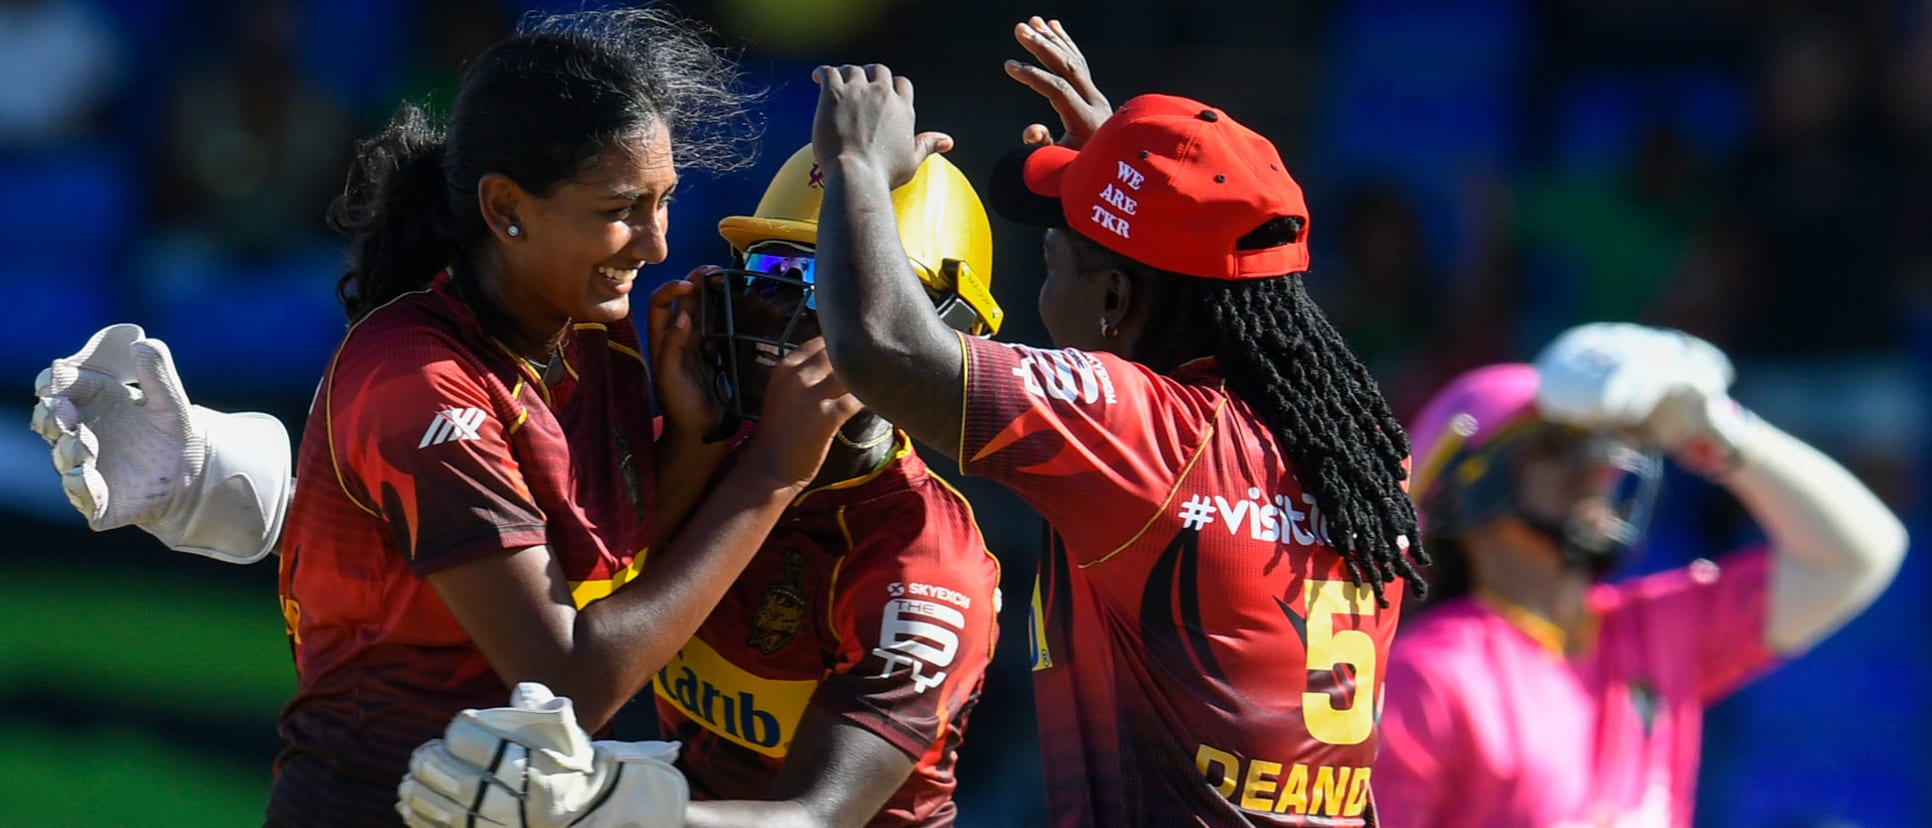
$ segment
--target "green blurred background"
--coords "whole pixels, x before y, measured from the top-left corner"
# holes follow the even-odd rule
[[[147,566],[140,561],[165,552],[150,538],[131,532],[119,539],[136,548],[94,558],[99,563],[77,568],[9,562],[0,581],[0,765],[0,826],[179,826],[259,824],[267,799],[270,767],[278,747],[272,724],[294,687],[288,644],[278,613],[272,565],[244,570],[208,561],[198,566]],[[36,533],[51,542],[45,549],[100,549],[102,539]]]
[[[805,73],[817,61],[885,62],[918,81],[921,125],[955,135],[954,162],[978,181],[1030,121],[1051,121],[1050,109],[1002,75],[1014,23],[1033,13],[1064,17],[1115,103],[1151,90],[1210,100],[1277,142],[1312,205],[1310,288],[1405,418],[1439,382],[1478,363],[1527,358],[1556,331],[1581,320],[1626,319],[1679,326],[1723,346],[1739,364],[1739,400],[1854,467],[1926,538],[1932,530],[1932,130],[1932,0],[684,0],[673,4],[742,49],[748,79],[769,89],[765,151],[756,169],[725,178],[685,177],[672,216],[670,260],[645,272],[640,288],[723,258],[716,219],[751,209],[776,166],[807,140],[815,93]],[[270,563],[242,568],[169,552],[136,529],[90,534],[61,497],[42,442],[27,430],[29,378],[106,323],[135,320],[171,344],[194,400],[216,408],[272,411],[299,432],[317,378],[344,326],[332,294],[343,250],[320,220],[356,138],[374,131],[404,96],[447,108],[461,66],[530,9],[571,10],[591,0],[0,0],[0,499],[0,718],[0,827],[259,825],[278,742],[273,723],[294,682]],[[1915,552],[1888,593],[1841,633],[1710,711],[1696,823],[1713,828],[1932,826],[1932,566]],[[1044,811],[1023,634],[1027,601],[1006,600],[1001,646],[961,755],[958,796],[964,828],[1040,824]],[[1674,475],[1641,569],[1678,565],[1752,539],[1734,503],[1697,481]],[[1038,345],[1039,234],[995,220],[993,291],[1009,314],[1000,338]],[[1039,520],[1002,489],[964,480],[1012,598],[1031,588]],[[619,717],[620,736],[648,735],[648,703]]]

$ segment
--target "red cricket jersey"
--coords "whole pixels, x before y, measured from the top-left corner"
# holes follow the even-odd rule
[[[1061,826],[1199,825],[1360,826],[1375,822],[1369,789],[1382,678],[1401,597],[1400,583],[1387,586],[1391,607],[1379,609],[1370,588],[1356,586],[1327,540],[1320,507],[1303,489],[1267,427],[1242,401],[1227,394],[1212,360],[1196,360],[1165,376],[1107,353],[1036,349],[962,337],[967,349],[966,399],[960,456],[963,470],[1003,482],[1044,515],[1052,537],[1035,590],[1032,636],[1037,707],[1052,823]]]
[[[276,825],[396,825],[395,790],[415,746],[441,735],[455,712],[504,705],[509,691],[425,578],[439,569],[503,550],[546,544],[560,562],[579,606],[606,594],[633,575],[632,559],[645,546],[652,491],[650,384],[632,324],[578,324],[564,336],[561,354],[568,376],[550,388],[518,357],[486,334],[441,275],[427,289],[405,295],[370,314],[345,335],[318,390],[301,444],[295,492],[283,532],[280,589],[298,674],[298,692],[280,717],[286,748],[279,758],[267,821]]]
[[[893,744],[917,763],[911,775],[869,825],[951,825],[955,817],[953,768],[967,718],[978,697],[997,636],[997,561],[989,554],[966,501],[928,471],[901,432],[894,457],[875,473],[805,492],[786,510],[763,546],[693,638],[658,675],[654,687],[664,736],[685,742],[680,763],[697,799],[760,799],[767,795],[808,705],[844,718]]]

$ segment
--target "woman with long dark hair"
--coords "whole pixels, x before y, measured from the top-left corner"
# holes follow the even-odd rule
[[[411,751],[462,709],[500,704],[516,681],[540,680],[573,699],[591,728],[601,728],[685,642],[760,544],[784,507],[813,479],[834,430],[856,410],[815,348],[801,348],[775,372],[766,400],[792,427],[762,432],[679,531],[720,450],[705,444],[707,396],[671,359],[690,346],[688,317],[672,331],[654,331],[664,435],[653,435],[651,381],[630,316],[630,290],[639,269],[664,260],[667,211],[681,168],[736,163],[726,121],[739,104],[730,64],[681,21],[657,11],[590,12],[538,21],[481,54],[469,68],[442,134],[406,105],[384,133],[363,144],[346,192],[330,210],[331,223],[354,239],[352,265],[339,290],[352,327],[329,364],[310,414],[282,539],[281,591],[299,672],[298,692],[281,717],[285,741],[267,819],[272,825],[392,823],[394,791]]]
[[[337,289],[352,327],[330,361],[313,403],[284,518],[285,461],[279,427],[259,415],[227,415],[189,406],[165,346],[131,326],[110,327],[42,377],[36,427],[53,442],[69,493],[96,529],[133,523],[186,550],[245,563],[280,545],[280,596],[296,662],[299,688],[280,719],[284,741],[267,814],[269,825],[393,825],[395,791],[412,751],[463,709],[501,704],[517,681],[541,681],[572,698],[589,728],[600,729],[686,642],[762,542],[784,508],[812,481],[836,429],[859,408],[832,376],[819,341],[806,342],[773,367],[763,406],[788,426],[758,432],[698,505],[725,447],[705,440],[722,415],[696,357],[689,281],[662,288],[651,303],[651,368],[631,319],[630,291],[640,268],[664,260],[667,211],[681,168],[729,169],[745,162],[743,103],[732,64],[685,22],[658,11],[585,12],[534,21],[474,59],[444,129],[407,104],[382,133],[362,143],[343,195],[329,208],[330,224],[353,239],[351,266]],[[656,779],[683,781],[661,761]]]
[[[819,311],[836,371],[862,401],[971,473],[1006,484],[1042,514],[1052,532],[1033,598],[1033,677],[1053,825],[1372,825],[1376,814],[1368,791],[1384,665],[1406,584],[1418,581],[1414,510],[1402,491],[1408,443],[1374,382],[1306,293],[1308,209],[1274,146],[1222,110],[1177,96],[1140,95],[1114,111],[1085,76],[1085,65],[1061,26],[1034,18],[1017,32],[1045,68],[1009,65],[1009,72],[1046,93],[1069,127],[1059,146],[1029,145],[994,172],[988,202],[1010,219],[1047,227],[1039,307],[1056,349],[1038,349],[955,335],[925,313],[885,196],[949,137],[913,131],[912,84],[881,66],[822,67],[814,146],[826,165],[819,256]]]

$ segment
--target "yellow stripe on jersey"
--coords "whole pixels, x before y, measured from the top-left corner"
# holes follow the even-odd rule
[[[544,403],[548,407],[554,407],[549,388],[544,381],[518,352],[494,337],[490,337],[490,341],[506,355],[510,357],[520,376],[531,381]]]
[[[1002,565],[1000,559],[989,549],[981,549],[985,556],[992,563],[995,570],[994,582],[996,586],[994,590],[995,609],[988,635],[988,658],[991,659],[997,645],[997,617],[1002,599],[997,585],[1001,582]],[[950,493],[965,510],[968,520],[984,541],[984,534],[977,522],[976,515],[969,500],[952,485],[928,467],[927,477]],[[1036,596],[1038,591],[1036,574]]]
[[[728,661],[700,639],[693,637],[653,680],[656,695],[676,707],[688,718],[727,741],[774,758],[784,758],[796,732],[797,726],[818,684],[817,680],[778,680],[755,675]]]
[[[810,489],[796,496],[790,505],[795,507],[813,495],[828,491],[851,489],[865,484],[878,477],[895,462],[913,453],[914,449],[909,434],[895,428],[895,448],[880,463],[877,467],[862,475]]]
[[[1046,619],[1040,585],[1040,578],[1037,571],[1032,590],[1031,609],[1029,617],[1029,626],[1031,650],[1031,668],[1034,672],[1049,669],[1054,666],[1048,642],[1046,630]]]
[[[527,382],[520,373],[516,383],[512,388],[510,394],[513,404],[517,406],[518,415],[514,421],[510,423],[506,429],[506,434],[514,434],[528,421],[529,413],[521,401],[521,394]]]
[[[968,402],[971,396],[971,371],[972,361],[968,344],[963,333],[955,331],[960,349],[962,366],[961,375],[961,400],[958,424],[959,432],[955,458],[958,471],[963,476],[969,475],[965,467],[968,456],[965,449],[969,407]]]
[[[645,363],[645,359],[640,352],[625,345],[612,341],[607,340],[606,344],[609,349],[628,356],[637,361],[641,364]]]
[[[845,544],[845,553],[841,553],[833,567],[826,592],[829,598],[825,601],[826,628],[836,638],[844,638],[838,622],[836,597],[843,564],[851,557],[847,554],[855,548],[853,537],[845,518],[846,506],[840,505],[835,513],[835,517]]]
[[[636,554],[629,565],[613,574],[610,578],[570,582],[570,589],[573,602],[580,610],[594,601],[606,597],[638,575],[644,565],[649,550],[642,550]]]
[[[1106,562],[1134,544],[1166,514],[1176,495],[1196,464],[1211,449],[1228,397],[1224,380],[1219,387],[1220,395],[1210,419],[1210,424],[1200,444],[1176,476],[1167,496],[1135,534],[1110,552],[1095,560],[1077,563],[1078,568],[1086,569]]]
[[[642,364],[646,362],[642,354],[638,351],[623,344],[611,340],[608,336],[608,327],[599,323],[575,323],[574,328],[579,331],[590,330],[606,332],[604,343],[609,349],[626,355]]]

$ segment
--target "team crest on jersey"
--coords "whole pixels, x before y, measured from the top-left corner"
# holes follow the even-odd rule
[[[765,655],[771,655],[789,644],[796,636],[802,624],[808,606],[803,588],[804,560],[802,553],[795,548],[786,548],[783,553],[784,580],[775,583],[767,588],[752,615],[747,645],[755,648]]]
[[[627,441],[620,430],[613,426],[612,434],[617,452],[619,469],[624,484],[627,497],[639,514],[643,515],[643,508],[640,478],[636,469],[635,459]]]

